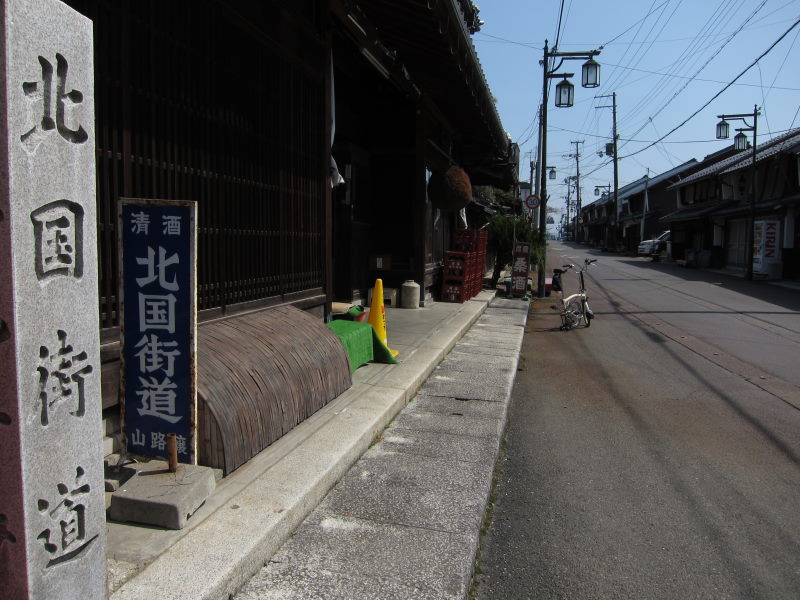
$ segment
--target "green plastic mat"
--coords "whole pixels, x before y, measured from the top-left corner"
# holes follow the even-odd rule
[[[332,321],[327,324],[339,338],[347,354],[349,360],[351,373],[355,372],[358,367],[374,359],[373,348],[374,344],[373,339],[373,329],[370,324],[341,319]]]
[[[373,349],[374,361],[377,362],[389,364],[399,364],[399,363],[392,354],[389,348],[381,342],[371,325],[369,326],[372,331],[373,343]]]

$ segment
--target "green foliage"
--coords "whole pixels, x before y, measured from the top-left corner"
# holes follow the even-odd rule
[[[543,255],[543,246],[539,230],[535,227],[532,219],[527,215],[504,215],[499,213],[492,216],[487,225],[488,243],[495,257],[495,262],[490,287],[495,288],[501,272],[511,263],[514,240],[531,243],[531,263],[532,267],[539,264]]]
[[[511,207],[519,204],[517,197],[511,192],[490,186],[473,186],[473,195],[487,202]]]

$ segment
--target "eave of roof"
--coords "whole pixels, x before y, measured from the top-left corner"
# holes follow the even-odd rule
[[[382,43],[397,53],[397,58],[407,69],[411,78],[447,117],[456,130],[456,136],[465,156],[485,165],[490,164],[498,171],[508,170],[511,166],[504,163],[509,157],[510,141],[504,130],[461,10],[454,0],[361,0],[357,6],[377,29]]]
[[[647,188],[652,188],[677,175],[697,165],[696,159],[692,159],[667,171],[649,178],[643,177],[620,189],[619,194],[620,200],[630,197],[642,192]]]
[[[667,188],[668,189],[676,189],[696,181],[715,175],[724,174],[751,167],[752,163],[752,149],[749,149],[715,162]],[[790,151],[800,143],[800,128],[790,131],[756,147],[756,163],[785,151]]]
[[[660,218],[658,222],[669,222],[694,220],[703,217],[728,206],[735,202],[731,200],[719,202],[698,207],[691,206],[683,208],[668,214]]]

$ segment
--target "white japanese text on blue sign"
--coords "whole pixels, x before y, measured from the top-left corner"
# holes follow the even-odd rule
[[[128,452],[158,457],[166,456],[166,434],[176,433],[179,462],[190,462],[194,399],[192,380],[193,363],[192,336],[194,290],[192,276],[193,262],[190,220],[191,210],[188,206],[163,204],[127,204],[122,207],[124,296],[125,421]]]

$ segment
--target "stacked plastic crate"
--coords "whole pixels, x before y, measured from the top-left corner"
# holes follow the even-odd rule
[[[441,296],[442,301],[461,303],[477,295],[482,289],[486,255],[487,237],[486,231],[470,229],[459,229],[454,235],[454,250],[445,252]]]

